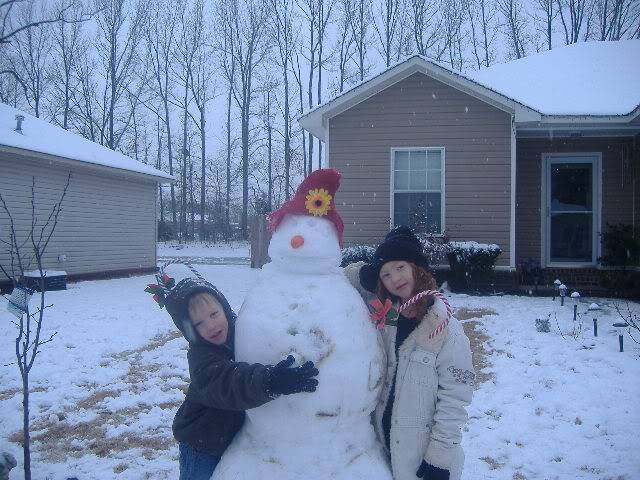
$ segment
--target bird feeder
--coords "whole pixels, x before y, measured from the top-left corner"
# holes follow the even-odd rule
[[[21,318],[23,314],[27,313],[28,308],[28,304],[31,297],[34,291],[30,289],[19,284],[17,284],[13,290],[9,298],[9,302],[7,308],[8,311],[18,318]]]
[[[593,312],[594,317],[593,318],[593,322],[594,336],[597,337],[598,335],[598,326],[597,317],[595,317],[596,313],[595,312],[599,310],[601,310],[600,309],[599,305],[595,303],[591,303],[588,308],[588,311]]]
[[[622,352],[624,351],[624,332],[629,326],[629,324],[625,322],[617,322],[619,323],[614,323],[613,326],[616,330],[618,334],[619,346],[619,351]]]
[[[559,293],[559,286],[563,283],[558,279],[557,278],[554,282],[555,287],[554,292],[553,301],[555,301],[556,295],[560,294]]]
[[[578,300],[580,298],[580,294],[576,291],[572,292],[571,297],[573,300],[573,321],[575,322],[577,318],[577,314]]]
[[[560,284],[558,288],[561,301],[561,306],[565,305],[564,304],[564,299],[566,295],[567,289],[566,285],[562,284]]]

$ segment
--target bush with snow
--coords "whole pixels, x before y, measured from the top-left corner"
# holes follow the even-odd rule
[[[449,251],[447,256],[451,270],[451,274],[450,283],[454,291],[486,291],[489,287],[491,280],[494,265],[498,257],[502,252],[499,246],[495,244],[484,244],[473,241],[457,242],[449,242]]]
[[[342,253],[341,268],[353,263],[360,261],[364,261],[370,263],[373,259],[375,251],[375,247],[368,245],[353,245],[342,249],[341,255]]]

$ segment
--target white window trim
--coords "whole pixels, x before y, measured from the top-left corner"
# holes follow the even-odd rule
[[[446,148],[443,146],[439,147],[427,146],[413,146],[411,147],[392,147],[390,150],[390,213],[389,219],[390,219],[389,229],[393,228],[394,224],[394,195],[395,191],[394,186],[394,163],[395,153],[400,151],[423,150],[440,150],[442,162],[441,165],[441,233],[437,234],[430,234],[436,237],[444,237],[446,230],[445,213],[446,183],[445,181],[446,177],[445,173],[446,165]],[[406,193],[411,193],[411,191],[406,191]]]
[[[541,152],[541,250],[540,255],[542,267],[571,268],[592,268],[598,265],[597,259],[601,256],[601,247],[597,234],[602,231],[601,227],[602,209],[602,152],[554,152]],[[547,223],[548,193],[548,181],[547,176],[549,160],[556,158],[584,157],[591,156],[596,157],[593,163],[593,182],[595,186],[593,194],[594,198],[592,232],[592,262],[551,262],[548,250],[548,227]],[[572,163],[569,158],[568,163]]]

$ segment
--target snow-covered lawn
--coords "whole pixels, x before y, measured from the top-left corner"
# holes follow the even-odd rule
[[[464,479],[640,479],[640,411],[640,347],[626,337],[624,354],[618,352],[617,337],[610,325],[618,319],[610,300],[596,300],[603,308],[599,314],[599,337],[593,338],[591,314],[582,317],[583,330],[576,340],[569,332],[574,329],[571,306],[561,307],[549,298],[503,297],[475,297],[451,294],[451,302],[477,345],[484,382],[480,384],[469,412],[471,417],[464,438],[466,458]],[[167,313],[158,309],[143,289],[154,277],[142,277],[71,284],[67,291],[48,293],[48,301],[53,304],[46,320],[47,332],[58,331],[54,341],[44,346],[32,373],[32,418],[34,445],[34,478],[64,479],[74,475],[81,479],[177,479],[177,450],[171,435],[171,423],[187,382],[186,343],[177,333]],[[14,328],[2,303],[0,307],[0,338],[5,346],[0,349],[0,450],[9,450],[20,460],[19,433],[21,426],[21,399],[18,369],[12,364]],[[259,272],[242,265],[205,265],[197,268],[227,295],[233,307],[238,309]],[[534,319],[551,313],[551,333],[537,333]],[[168,272],[179,279],[190,273],[184,265],[171,265]],[[21,478],[21,471],[14,470],[11,478]],[[579,307],[583,313],[593,298]],[[640,304],[631,305],[639,313]]]
[[[199,242],[184,244],[180,244],[174,241],[169,242],[158,242],[158,249],[157,253],[159,257],[183,257],[208,258],[249,258],[250,254],[249,243],[245,241],[237,241],[225,243],[205,243]]]

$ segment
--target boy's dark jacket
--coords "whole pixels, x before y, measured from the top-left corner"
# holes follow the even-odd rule
[[[189,296],[199,292],[211,293],[222,305],[229,323],[229,332],[227,340],[224,345],[214,345],[201,338],[192,326],[188,318],[186,298],[167,298],[167,308],[174,321],[189,343],[187,356],[189,368],[190,381],[185,400],[177,412],[173,424],[173,433],[177,441],[186,443],[196,449],[217,456],[221,456],[243,424],[245,416],[244,410],[257,407],[267,402],[272,398],[266,393],[266,385],[268,370],[265,365],[234,362],[233,340],[236,317],[224,296],[210,284],[206,284],[195,292],[190,288]]]

